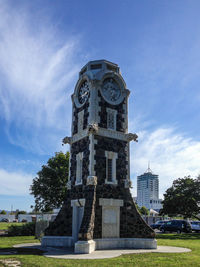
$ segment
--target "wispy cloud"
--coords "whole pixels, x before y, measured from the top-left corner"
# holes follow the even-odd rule
[[[31,182],[32,184],[32,180],[34,177],[29,174],[21,172],[9,172],[3,169],[0,169],[0,195],[21,195],[21,196],[25,195],[29,195],[29,190]]]
[[[177,133],[175,129],[171,128],[159,128],[153,131],[143,131],[138,133],[139,137],[139,142],[131,145],[131,172],[133,180],[134,189],[133,190],[133,194],[136,195],[136,176],[141,174],[145,172],[147,168],[148,161],[150,160],[151,164],[151,168],[155,174],[159,174],[160,186],[160,196],[164,193],[167,188],[171,186],[174,179],[188,175],[190,175],[195,178],[200,172],[200,167],[199,163],[200,155],[200,142],[187,138],[181,133]]]
[[[6,130],[10,140],[14,144],[43,153],[46,146],[51,149],[55,149],[59,141],[58,137],[62,137],[67,125],[67,119],[70,119],[69,105],[71,101],[70,96],[72,92],[76,75],[80,67],[77,58],[79,43],[79,37],[69,36],[65,38],[59,34],[58,30],[49,23],[45,17],[37,21],[27,9],[17,10],[2,4],[0,8],[0,111],[1,115],[6,121],[7,125]]]

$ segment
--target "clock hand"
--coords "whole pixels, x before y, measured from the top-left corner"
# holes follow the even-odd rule
[[[87,91],[81,95],[82,98],[89,93]]]

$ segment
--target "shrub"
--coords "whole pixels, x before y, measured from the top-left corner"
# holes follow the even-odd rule
[[[40,240],[41,240],[44,235],[45,228],[46,229],[49,225],[49,221],[40,220],[42,221],[38,221],[36,224],[35,231],[35,237]]]
[[[35,235],[35,222],[29,222],[31,223],[27,223],[22,225],[12,225],[8,227],[8,235],[11,236],[30,236]]]
[[[7,214],[5,210],[2,210],[0,213],[0,214],[5,215]]]

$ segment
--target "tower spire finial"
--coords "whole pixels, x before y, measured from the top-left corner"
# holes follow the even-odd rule
[[[148,170],[147,168],[146,173],[152,173],[152,170],[150,168],[150,161],[148,161]]]

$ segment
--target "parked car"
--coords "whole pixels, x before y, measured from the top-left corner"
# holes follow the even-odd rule
[[[161,224],[160,230],[164,233],[168,231],[169,232],[175,232],[179,233],[184,232],[189,233],[187,232],[192,232],[191,224],[188,221],[184,220],[171,220],[166,223],[162,225]]]
[[[160,220],[155,223],[150,225],[151,228],[154,229],[160,229],[160,226],[169,221],[167,220]]]
[[[3,222],[9,222],[9,219],[5,218],[4,218],[0,221]]]
[[[192,230],[192,231],[199,232],[200,232],[200,221],[192,221],[190,222]]]

